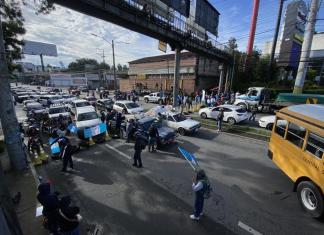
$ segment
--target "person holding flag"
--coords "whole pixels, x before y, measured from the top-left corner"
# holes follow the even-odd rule
[[[187,161],[196,173],[197,174],[193,177],[192,188],[192,189],[195,193],[194,212],[191,216],[190,214],[190,219],[198,221],[203,214],[203,212],[204,200],[210,197],[210,192],[211,194],[212,189],[205,171],[200,168],[197,160],[193,154],[180,147],[178,149],[183,156]]]
[[[190,217],[193,220],[199,220],[200,218],[203,214],[204,199],[205,199],[204,195],[207,188],[207,177],[205,173],[205,171],[200,169],[200,170],[197,171],[196,176],[194,176],[192,185],[192,189],[195,193],[194,212]]]

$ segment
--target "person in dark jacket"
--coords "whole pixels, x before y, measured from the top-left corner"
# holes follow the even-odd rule
[[[47,222],[49,230],[49,231],[55,235],[58,235],[58,229],[57,214],[60,202],[56,193],[51,193],[51,188],[50,183],[45,182],[47,183],[41,183],[38,187],[38,193],[37,198],[39,202],[43,207],[43,211],[42,212],[44,217],[47,218]]]
[[[142,137],[140,132],[136,132],[135,137],[136,137],[135,142],[134,148],[135,150],[134,157],[134,161],[133,166],[140,168],[142,167],[141,154],[142,150],[145,148],[144,141]]]
[[[249,119],[249,121],[255,121],[256,116],[258,109],[258,108],[257,104],[256,104],[252,106],[251,111],[251,115]]]
[[[122,121],[122,117],[121,113],[119,113],[117,112],[115,117],[116,125],[116,133],[118,133],[119,135],[121,126]]]
[[[224,111],[221,107],[217,116],[217,123],[218,131],[222,131],[222,124],[224,116]]]
[[[190,215],[190,218],[193,220],[199,220],[202,215],[203,215],[204,195],[205,192],[207,187],[206,180],[207,178],[205,173],[204,170],[199,170],[193,180],[192,187],[192,188],[195,193],[194,213],[195,214]]]
[[[63,172],[67,172],[67,166],[69,163],[70,168],[73,169],[73,166],[72,155],[80,149],[75,146],[71,145],[69,139],[67,139],[61,155],[61,159],[63,160],[63,167],[61,171]]]
[[[130,119],[127,123],[126,128],[126,132],[127,138],[126,143],[129,143],[131,139],[131,137],[133,134],[135,127],[134,123],[134,119]]]
[[[154,151],[155,153],[156,149],[155,151],[154,146],[157,142],[158,137],[159,139],[159,135],[158,130],[155,123],[152,123],[149,129],[149,139],[148,150],[150,153],[151,149],[153,153]]]
[[[100,114],[100,118],[102,123],[104,123],[106,119],[106,116],[103,110],[102,112],[101,110]]]
[[[60,207],[58,211],[58,222],[62,235],[80,235],[79,222],[81,220],[81,216],[79,214],[80,210],[79,207],[74,207],[70,206],[71,202],[71,198],[68,196],[66,196],[62,198],[60,203]]]

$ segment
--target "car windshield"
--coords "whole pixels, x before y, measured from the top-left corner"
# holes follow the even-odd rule
[[[111,100],[105,100],[103,103],[106,105],[112,105],[114,102]]]
[[[132,102],[133,103],[126,103],[125,106],[129,109],[137,108],[140,106],[136,103]]]
[[[82,102],[76,103],[76,107],[80,107],[91,106],[91,104],[87,101]]]
[[[154,122],[157,120],[153,119],[150,119],[152,120],[149,120],[145,122],[140,122],[140,125],[141,129],[147,131],[152,124],[155,123],[156,127],[158,128],[162,127],[161,123],[159,122]]]
[[[56,107],[58,108],[53,108],[49,109],[49,114],[53,114],[62,113],[66,112],[66,111],[65,107]]]
[[[177,114],[173,116],[176,122],[186,121],[184,120],[188,119],[182,114],[181,113]]]
[[[77,121],[84,121],[96,119],[98,118],[98,116],[96,112],[90,112],[88,113],[83,113],[78,115]]]
[[[52,97],[49,99],[53,100],[57,100],[63,98],[59,96],[54,96],[56,97]]]

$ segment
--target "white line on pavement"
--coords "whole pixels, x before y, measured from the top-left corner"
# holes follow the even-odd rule
[[[114,147],[108,144],[105,144],[105,146],[115,151],[116,152],[129,160],[131,160],[131,157],[122,152]]]
[[[254,235],[261,235],[263,234],[259,232],[247,225],[240,221],[238,222],[238,226],[250,233]]]

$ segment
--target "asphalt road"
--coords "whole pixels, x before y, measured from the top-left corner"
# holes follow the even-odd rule
[[[176,143],[164,147],[156,153],[143,152],[143,169],[132,168],[130,160],[133,154],[133,144],[125,144],[124,140],[112,140],[104,144],[98,144],[80,152],[74,156],[76,170],[71,173],[60,173],[61,162],[55,161],[37,168],[37,172],[52,181],[56,189],[64,194],[68,193],[72,195],[74,203],[80,206],[84,219],[81,226],[84,234],[87,229],[99,228],[102,234],[252,234],[321,234],[324,228],[323,222],[309,218],[300,208],[296,195],[292,190],[292,182],[266,157],[268,143],[229,134],[216,132],[202,128],[198,133],[192,136],[178,136]],[[188,216],[192,213],[193,194],[191,190],[191,182],[193,171],[188,164],[180,155],[177,150],[177,146],[181,146],[195,154],[201,167],[206,170],[213,187],[212,197],[205,204],[205,216],[198,222],[191,221]],[[17,116],[22,114],[18,105]]]

